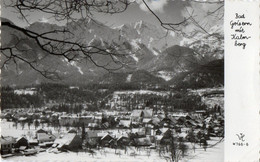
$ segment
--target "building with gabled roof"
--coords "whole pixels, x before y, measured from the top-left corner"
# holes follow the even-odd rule
[[[151,109],[145,108],[147,109],[136,109],[132,111],[131,117],[131,121],[134,122],[138,123],[143,122],[143,119],[152,119],[153,115],[153,110]]]
[[[146,108],[143,110],[144,114],[144,118],[152,118],[153,116],[153,109]]]
[[[112,141],[110,140],[115,139],[108,133],[106,133],[100,140],[101,147],[102,146],[109,146],[109,141]]]
[[[131,124],[131,120],[120,120],[118,125],[120,126],[118,127],[129,128],[130,128]]]
[[[143,137],[141,138],[135,138],[134,141],[134,145],[137,146],[151,146],[152,144],[151,139],[147,137]]]
[[[130,139],[126,136],[123,135],[119,136],[116,140],[116,144],[119,146],[124,146],[129,145]]]
[[[172,135],[172,133],[171,129],[167,128],[161,128],[157,130],[156,133],[155,140],[156,138],[156,145],[160,145],[158,144],[164,145],[169,143]]]
[[[16,142],[15,138],[10,136],[1,136],[0,140],[1,144],[1,153],[2,155],[12,153],[12,149],[14,145]]]
[[[144,115],[143,110],[135,109],[137,110],[133,110],[131,116],[131,121],[134,122],[141,122],[143,118]]]
[[[49,142],[53,142],[56,138],[54,135],[50,134],[42,133],[38,133],[37,136],[37,140],[40,145],[40,143]]]
[[[73,133],[77,134],[77,130],[73,128],[69,130],[68,133]]]
[[[64,150],[63,149],[67,150],[71,150],[71,151],[79,149],[82,147],[82,140],[79,135],[78,135],[74,133],[68,133],[63,136],[63,137],[55,139],[54,144],[58,146],[56,147],[60,150]]]
[[[36,134],[40,133],[44,133],[47,134],[47,131],[43,129],[40,129],[36,131]]]
[[[16,143],[14,145],[15,148],[18,148],[22,146],[28,147],[29,143],[27,138],[23,136],[21,137],[16,139]]]

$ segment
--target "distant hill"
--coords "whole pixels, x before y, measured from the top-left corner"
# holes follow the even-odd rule
[[[98,80],[103,84],[111,84],[128,83],[133,83],[137,84],[141,83],[146,84],[162,84],[166,82],[162,79],[163,78],[157,77],[151,74],[147,71],[143,70],[138,70],[136,71],[124,73],[112,73],[106,74],[100,78]]]
[[[224,86],[224,61],[225,60],[221,59],[219,60],[215,60],[203,65],[199,65],[199,66],[193,69],[186,72],[180,73],[174,78],[168,82],[171,84],[176,85],[176,87],[181,88],[189,88],[194,89],[211,87],[215,87]]]
[[[165,49],[162,53],[162,54],[155,58],[141,68],[147,69],[150,71],[160,71],[164,70],[169,71],[173,71],[177,72],[185,70],[191,66],[196,63],[197,59],[195,56],[194,51],[191,49],[186,47],[178,46],[180,45],[175,45]]]

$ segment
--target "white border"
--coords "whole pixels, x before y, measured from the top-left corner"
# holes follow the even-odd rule
[[[260,43],[259,38],[259,1],[237,1],[225,0],[225,17],[224,21],[225,37],[225,161],[233,161],[231,162],[243,161],[247,162],[254,161],[259,161],[260,142],[260,117],[259,113],[260,103],[259,54],[259,47]],[[230,21],[236,21],[235,16],[236,12],[240,15],[244,14],[246,19],[239,19],[242,21],[252,22],[251,26],[245,26],[245,34],[252,37],[246,41],[247,44],[245,50],[240,47],[234,46],[234,40],[231,40],[231,34],[235,32],[230,26]],[[248,143],[248,146],[238,146],[236,142]],[[241,132],[245,135],[242,142],[238,137]]]

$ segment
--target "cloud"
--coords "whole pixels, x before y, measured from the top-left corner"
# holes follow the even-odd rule
[[[169,31],[170,36],[175,37],[175,32],[173,31]]]
[[[150,8],[151,10],[160,12],[164,12],[164,10],[163,10],[166,5],[167,5],[169,0],[145,0],[145,1]],[[142,0],[136,0],[136,1],[139,5],[141,10],[142,9],[144,11],[149,11],[145,4],[144,4]]]
[[[223,27],[223,20],[221,17],[223,16],[224,12],[223,6],[222,8],[220,8],[219,7],[223,4],[217,4],[203,3],[199,3],[192,1],[190,1],[190,6],[188,6],[184,9],[182,11],[182,16],[187,18],[191,14],[197,23],[203,28],[207,31],[213,26],[216,25],[222,25]],[[201,30],[199,28],[194,25],[196,24],[190,23],[185,28],[186,32],[187,31]],[[216,10],[218,11],[211,15],[207,15],[211,12],[214,11]],[[218,8],[220,9],[218,10],[217,10]],[[215,0],[210,0],[213,1]]]
[[[38,21],[41,22],[46,23],[50,21],[46,18],[44,17],[43,17]]]

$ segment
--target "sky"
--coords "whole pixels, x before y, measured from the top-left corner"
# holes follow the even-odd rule
[[[94,13],[93,17],[94,16],[97,20],[107,24],[109,26],[119,26],[126,23],[136,22],[142,20],[144,20],[148,22],[156,25],[160,25],[155,16],[151,14],[143,3],[141,3],[141,0],[136,0],[136,2],[130,5],[125,12],[117,14],[110,15],[106,14]],[[185,6],[189,6],[189,3],[187,1],[179,0],[146,0],[149,5],[151,8],[162,20],[170,22],[176,22],[181,21],[183,20],[183,16],[182,12],[183,12]],[[24,21],[20,20],[17,13],[15,13],[14,9],[10,8],[5,8],[3,5],[2,10],[2,17],[8,18],[16,24],[20,26],[27,26],[28,24]],[[49,16],[40,12],[30,12],[32,13],[28,13],[30,23],[32,23],[36,21],[48,22],[53,23],[53,21],[49,19],[48,20]],[[7,1],[9,0],[5,0],[3,1]]]
[[[159,21],[156,18],[143,4],[144,3],[136,3],[132,5],[125,12],[118,14],[112,15],[108,15],[100,14],[96,15],[98,19],[102,21],[102,22],[106,22],[110,25],[113,25],[113,23],[117,26],[121,25],[125,23],[137,22],[138,21],[143,20],[156,25],[160,25]],[[188,6],[189,3],[181,0],[174,0],[176,1],[168,0],[153,0],[149,5],[154,12],[163,20],[169,22],[178,22],[183,20],[183,15],[182,13],[185,6]]]
[[[207,11],[213,11],[219,7],[215,4],[199,3],[194,2],[191,0],[145,0],[150,7],[160,18],[163,22],[176,23],[183,21],[185,17],[189,17],[188,12],[194,13],[196,19],[202,22],[202,24],[206,24],[208,29],[212,26],[218,24],[223,25],[223,21],[218,18],[211,16],[206,16]],[[111,27],[115,27],[119,26],[123,24],[137,22],[142,20],[155,25],[160,26],[159,22],[156,18],[147,8],[141,0],[131,0],[135,2],[129,6],[125,12],[110,15],[110,14],[93,13],[93,18]],[[29,12],[27,17],[31,24],[36,21],[54,23],[58,25],[64,25],[66,22],[55,22],[53,18],[50,18],[50,15],[44,13],[38,12]],[[17,25],[23,27],[28,26],[28,23],[26,21],[19,19],[18,15],[13,8],[5,8],[3,4],[2,11],[2,17],[9,19]],[[193,29],[195,27],[191,25],[185,28],[189,29]],[[5,1],[7,2],[11,0],[2,0],[2,2]]]

